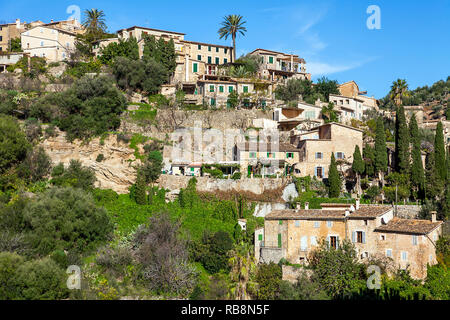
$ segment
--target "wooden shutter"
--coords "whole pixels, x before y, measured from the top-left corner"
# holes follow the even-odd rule
[[[365,236],[365,232],[362,232],[362,243],[365,244],[366,243]]]
[[[356,233],[354,230],[352,233],[352,242],[355,243],[356,241]]]
[[[278,248],[281,248],[282,246],[282,241],[281,234],[278,234]]]

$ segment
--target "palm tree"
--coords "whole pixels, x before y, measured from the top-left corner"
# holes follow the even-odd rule
[[[391,87],[390,96],[391,101],[392,101],[398,106],[402,105],[403,99],[404,97],[408,97],[409,96],[408,85],[405,79],[396,79],[398,80],[394,81]]]
[[[82,25],[86,29],[86,33],[92,36],[93,36],[94,40],[98,40],[100,35],[107,32],[106,31],[107,27],[105,21],[105,15],[103,11],[104,10],[92,9],[90,10],[85,10],[84,14],[85,18]]]
[[[233,42],[233,54],[232,61],[236,60],[236,35],[240,33],[240,34],[244,36],[247,29],[243,26],[247,21],[242,21],[243,17],[240,15],[229,15],[224,17],[224,21],[221,23],[222,27],[218,31],[221,40],[224,36],[226,41],[229,36],[233,37],[232,38]]]
[[[330,103],[326,106],[322,107],[322,112],[321,110],[322,116],[323,120],[324,118],[325,123],[336,122],[338,122],[338,117],[334,107],[335,106],[333,102],[328,102]]]

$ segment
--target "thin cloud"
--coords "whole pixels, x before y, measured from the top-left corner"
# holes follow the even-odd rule
[[[306,66],[308,72],[312,74],[312,76],[327,75],[346,71],[360,67],[368,63],[377,59],[377,57],[373,57],[362,61],[345,64],[328,64],[330,63],[315,61],[317,62],[308,62]]]

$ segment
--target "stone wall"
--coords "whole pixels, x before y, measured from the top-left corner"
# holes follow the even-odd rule
[[[397,212],[398,212],[397,216],[401,218],[409,219],[413,219],[418,218],[421,207],[422,206],[416,205],[398,205],[397,208]]]
[[[260,258],[259,262],[264,263],[268,263],[272,262],[277,263],[284,257],[284,252],[285,250],[281,248],[271,247],[262,247],[260,253]]]
[[[297,267],[285,265],[282,265],[282,280],[288,281],[292,283],[296,283],[299,276],[303,274],[304,274],[309,278],[312,274],[312,270],[305,269],[301,267]]]
[[[242,192],[248,192],[260,195],[267,191],[278,189],[284,187],[286,184],[286,180],[282,179],[251,179],[245,178],[240,180],[220,179],[215,179],[208,177],[196,177],[197,181],[197,191],[202,192],[211,192],[218,191],[227,192],[231,191]],[[188,182],[192,177],[186,176],[162,175],[158,181],[159,187],[171,190],[177,190],[181,188],[187,188]]]

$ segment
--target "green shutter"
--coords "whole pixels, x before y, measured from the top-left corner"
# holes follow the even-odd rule
[[[212,62],[212,57],[208,57],[208,64],[211,64]]]
[[[271,55],[269,58],[269,63],[273,63],[273,58]]]
[[[215,106],[216,104],[216,100],[213,98],[211,98],[211,106]]]
[[[202,46],[200,45],[198,45],[198,50],[201,50]]]
[[[281,248],[282,246],[282,241],[281,234],[278,234],[278,248]]]
[[[262,241],[262,234],[259,234],[258,236],[258,240],[261,241]]]
[[[279,220],[279,225],[282,225],[283,224],[283,220]]]
[[[248,93],[248,86],[244,86],[243,88],[243,92],[246,93]]]
[[[211,46],[208,46],[208,51],[211,51]]]
[[[219,47],[216,47],[216,52],[219,52]]]
[[[210,85],[210,92],[214,92],[214,85]]]
[[[225,54],[227,54],[227,48],[225,48],[224,51]]]
[[[198,72],[198,64],[197,63],[193,63],[193,72],[195,72],[193,73]]]
[[[201,55],[198,55],[197,59],[198,58],[197,60],[201,61]]]
[[[215,59],[215,63],[218,64],[220,63],[220,60],[217,56]]]
[[[229,93],[231,93],[233,92],[233,87],[231,86],[228,87],[229,91],[228,89]]]
[[[224,91],[224,87],[223,86],[219,86],[219,92],[223,93]]]
[[[224,58],[224,64],[227,64],[227,58]]]

